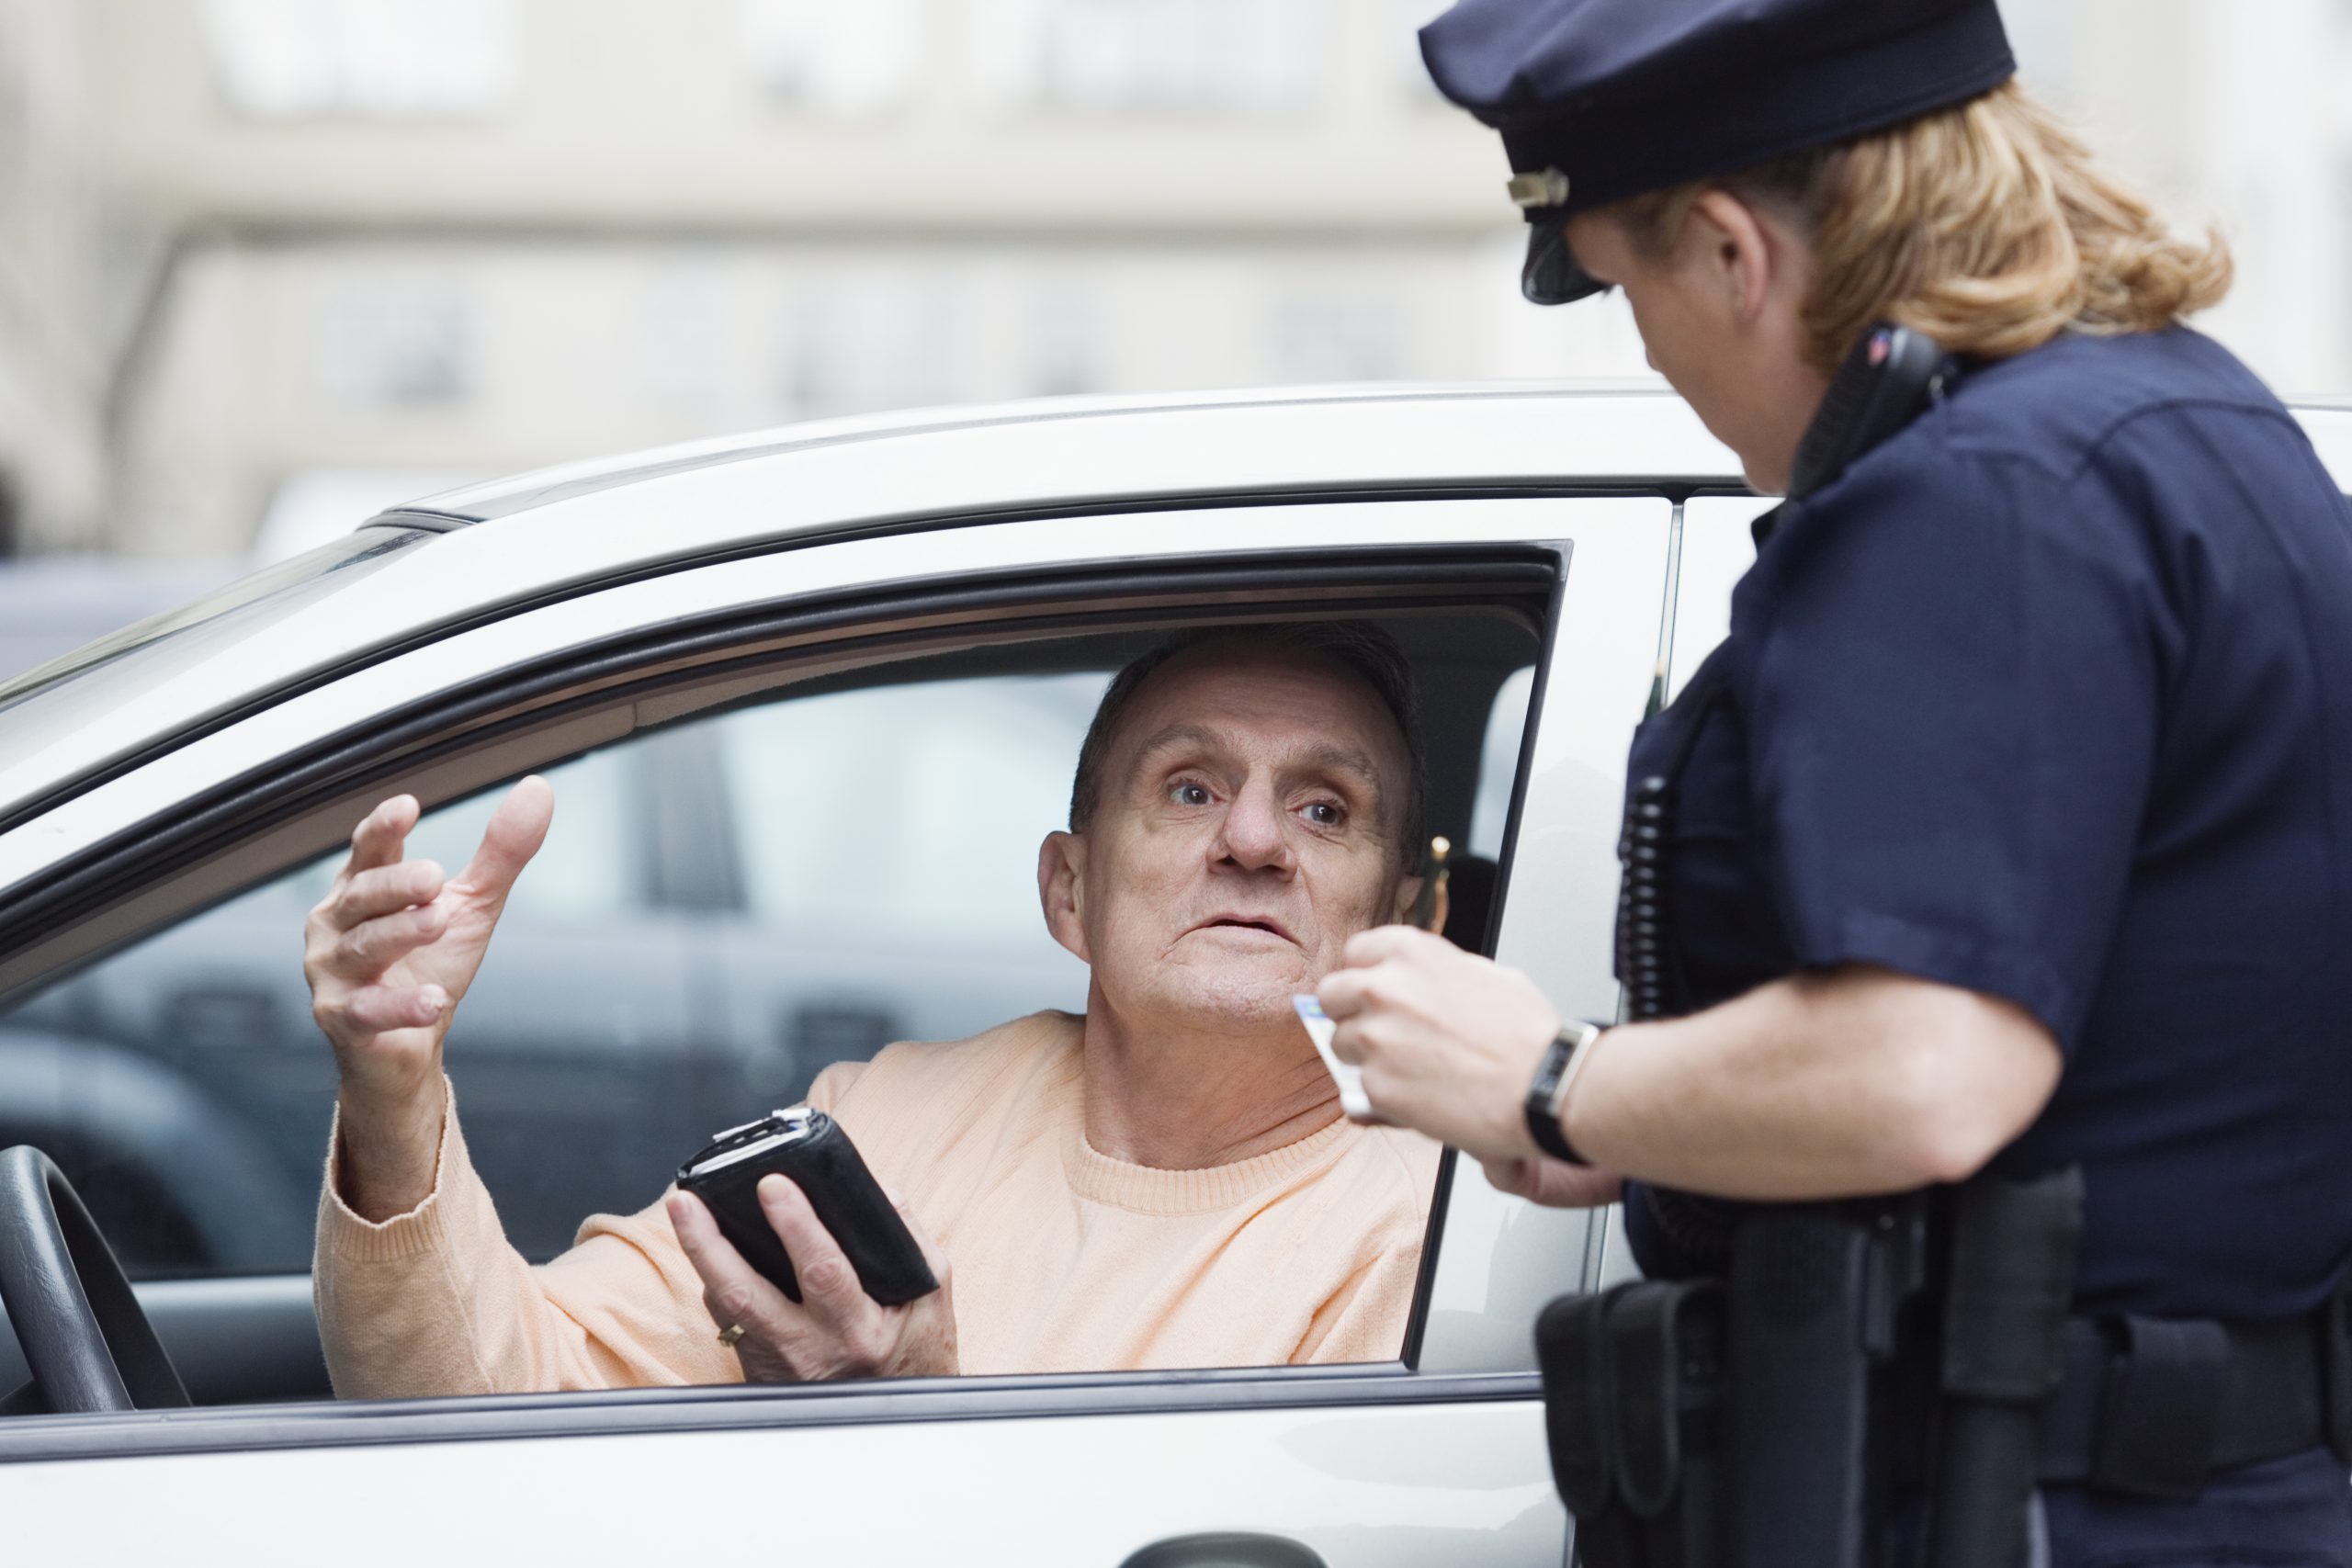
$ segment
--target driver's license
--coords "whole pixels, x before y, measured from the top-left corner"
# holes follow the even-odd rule
[[[1294,995],[1294,1006],[1340,1092],[1343,1111],[1351,1118],[1367,1121],[1373,1117],[1373,1108],[1362,1084],[1361,1067],[1340,1060],[1331,1046],[1337,1026],[1325,1013],[1317,997],[1310,995]]]

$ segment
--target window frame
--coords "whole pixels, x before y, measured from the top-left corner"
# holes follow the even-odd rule
[[[345,810],[350,800],[434,763],[478,757],[561,730],[565,717],[718,684],[753,669],[817,668],[851,650],[876,663],[913,644],[1026,639],[1094,626],[1125,628],[1295,616],[1300,607],[1365,613],[1522,604],[1536,630],[1535,677],[1498,868],[1496,933],[1499,933],[1566,596],[1574,527],[1551,543],[1514,534],[1434,543],[1213,551],[1197,555],[1075,561],[936,579],[917,578],[692,617],[587,650],[567,649],[445,689],[297,750],[184,802],[170,817],[93,847],[40,889],[40,904],[0,925],[0,960],[15,960],[49,944],[22,938],[32,920],[51,930],[157,899],[214,862],[284,834],[288,824]],[[808,1424],[1534,1398],[1539,1388],[1532,1371],[1420,1369],[1455,1160],[1449,1150],[1442,1163],[1406,1344],[1398,1360],[1349,1366],[1046,1375],[873,1385],[607,1391],[304,1406],[211,1406],[169,1417],[29,1418],[0,1424],[0,1462],[74,1455]],[[166,908],[105,945],[109,952],[194,909]],[[537,759],[434,796],[447,800],[537,764]],[[725,705],[719,696],[672,716]]]

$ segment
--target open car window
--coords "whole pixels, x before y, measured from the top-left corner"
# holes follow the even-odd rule
[[[1038,841],[1067,820],[1071,768],[1111,669],[1154,638],[1138,633],[1029,659],[909,666],[772,691],[545,768],[558,804],[548,843],[523,876],[447,1047],[470,1151],[516,1248],[541,1261],[569,1247],[585,1215],[640,1209],[709,1134],[802,1097],[820,1070],[901,1039],[958,1039],[1044,1008],[1083,1010],[1087,973],[1045,930],[1034,881]],[[335,1084],[330,1051],[311,1021],[300,965],[301,922],[344,858],[339,849],[146,938],[0,1015],[0,1144],[39,1143],[64,1167],[135,1279],[305,1271]],[[1486,899],[1524,724],[1532,637],[1489,628],[1467,658],[1427,627],[1416,635],[1437,763],[1432,820],[1487,862],[1463,874],[1464,894]],[[454,874],[469,859],[500,790],[429,810],[409,847]]]

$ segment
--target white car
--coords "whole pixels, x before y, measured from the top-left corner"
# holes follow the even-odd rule
[[[1106,672],[1171,627],[1219,621],[1368,616],[1389,627],[1425,688],[1432,821],[1465,848],[1453,932],[1532,974],[1566,1013],[1605,1017],[1626,741],[1662,667],[1671,683],[1721,637],[1763,505],[1681,402],[1659,392],[1471,387],[1089,400],[826,424],[525,477],[435,499],[0,689],[0,1144],[38,1144],[71,1179],[132,1273],[137,1307],[84,1247],[87,1286],[17,1294],[18,1328],[47,1347],[58,1385],[18,1396],[0,1421],[0,1514],[13,1561],[1561,1564],[1568,1522],[1550,1485],[1530,1329],[1563,1292],[1589,1290],[1625,1271],[1607,1216],[1537,1210],[1489,1190],[1473,1166],[1440,1176],[1415,1317],[1395,1360],[1362,1365],[335,1403],[327,1397],[306,1276],[309,1210],[334,1076],[300,1006],[299,926],[325,863],[379,798],[415,792],[427,852],[459,854],[485,790],[525,771],[550,772],[559,813],[448,1046],[470,1143],[527,1253],[592,1209],[649,1201],[702,1135],[790,1093],[824,1060],[871,1050],[878,1030],[950,1036],[1044,1005],[1070,1005],[1083,978],[1042,932],[1028,879],[1039,836],[1059,824],[1080,733]],[[0,1270],[54,1288],[78,1266],[57,1245],[46,1166],[0,1158]],[[2299,411],[2340,480],[2352,485],[2352,409]],[[196,1402],[164,1408],[170,1384],[137,1348],[143,1312]]]

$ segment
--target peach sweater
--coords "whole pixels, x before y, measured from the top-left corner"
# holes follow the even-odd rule
[[[894,1044],[869,1063],[833,1065],[817,1078],[808,1100],[844,1124],[879,1179],[899,1190],[951,1260],[962,1370],[973,1374],[1389,1359],[1400,1353],[1440,1150],[1419,1134],[1338,1122],[1263,1156],[1203,1170],[1159,1170],[1105,1158],[1082,1135],[1080,1018],[1045,1011],[959,1043]],[[489,1193],[469,1161],[452,1100],[435,1190],[417,1209],[379,1224],[361,1220],[334,1191],[332,1149],[318,1234],[314,1291],[328,1366],[340,1396],[380,1397],[741,1381],[736,1356],[717,1343],[697,1278],[658,1203],[631,1216],[592,1215],[567,1254],[531,1267],[506,1242]]]

